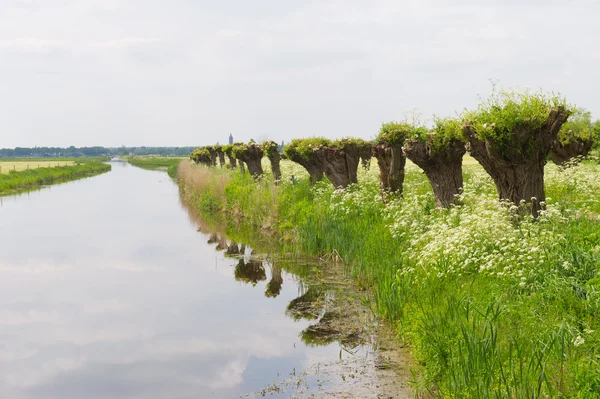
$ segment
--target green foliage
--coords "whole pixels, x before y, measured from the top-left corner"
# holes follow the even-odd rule
[[[232,152],[233,146],[232,144],[226,144],[228,145],[223,145],[221,148],[222,151],[229,156],[232,156]]]
[[[190,159],[195,162],[198,163],[200,162],[202,158],[209,159],[211,158],[210,151],[205,147],[199,147],[192,151],[190,155]]]
[[[558,138],[561,144],[565,145],[574,140],[588,141],[593,139],[594,133],[591,118],[591,113],[581,108],[576,108],[562,127],[559,133]]]
[[[402,123],[392,121],[392,122],[383,123],[379,133],[375,141],[378,144],[387,144],[394,145],[403,144],[406,138],[413,134],[415,130],[414,126],[410,124],[405,122],[400,122]]]
[[[371,143],[362,139],[358,138],[347,137],[333,141],[331,145],[338,148],[343,150],[344,149],[349,146],[354,146],[360,148],[371,145]]]
[[[234,143],[232,146],[232,154],[234,158],[239,159],[240,159],[247,150],[248,149],[248,145],[243,143]]]
[[[600,120],[596,120],[593,124],[592,127],[594,142],[593,148],[596,149],[600,149]]]
[[[501,152],[508,149],[518,149],[514,134],[516,129],[529,131],[533,133],[542,126],[553,109],[566,109],[568,106],[564,97],[554,94],[549,95],[542,92],[533,92],[527,91],[521,92],[502,90],[496,91],[495,86],[492,95],[487,99],[482,99],[477,109],[472,111],[465,111],[464,118],[467,122],[471,122],[474,130],[480,140],[493,142]]]
[[[271,158],[279,154],[279,148],[278,144],[273,141],[265,141],[261,146],[264,152],[266,153],[267,157]]]
[[[303,158],[308,160],[312,155],[313,149],[320,146],[330,146],[332,145],[331,141],[325,138],[321,137],[314,137],[310,138],[300,139],[295,139],[286,145],[284,151],[287,156],[291,158],[297,155]]]
[[[454,118],[444,118],[434,117],[434,129],[428,129],[424,127],[416,127],[413,131],[409,139],[426,141],[435,153],[442,151],[450,144],[451,140],[459,140],[464,141],[462,129],[463,124],[461,120]]]
[[[29,169],[21,171],[11,171],[7,174],[0,174],[0,196],[13,194],[17,192],[30,190],[42,186],[80,178],[109,171],[111,170],[111,166],[107,164],[94,160],[86,160],[84,159],[71,166],[62,166],[43,168]]]

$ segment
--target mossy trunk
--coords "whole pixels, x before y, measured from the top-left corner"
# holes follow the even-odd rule
[[[241,173],[244,174],[246,170],[244,161],[240,160],[238,160],[238,163],[240,170]]]
[[[391,156],[390,168],[388,180],[389,189],[390,191],[398,194],[402,194],[403,189],[403,185],[405,174],[405,170],[406,158],[402,150],[402,146],[398,144],[390,146]]]
[[[229,168],[234,169],[237,167],[237,161],[230,153],[226,154],[228,158],[229,162]]]
[[[335,188],[345,188],[352,182],[348,167],[346,154],[344,151],[334,147],[327,147],[323,146],[314,149],[313,151],[316,161]],[[358,166],[358,158],[355,165]]]
[[[282,176],[281,171],[280,164],[281,156],[279,152],[278,151],[274,151],[270,153],[269,152],[268,157],[271,165],[271,169],[274,177],[274,180],[276,184],[280,181]]]
[[[299,154],[290,154],[289,156],[290,160],[303,166],[307,171],[309,173],[311,186],[317,182],[322,180],[323,176],[323,171],[320,166],[316,162],[316,161],[313,155],[308,159],[304,158]]]
[[[436,203],[436,207],[448,208],[455,203],[456,195],[460,194],[463,186],[462,165],[463,156],[466,152],[465,144],[461,141],[452,139],[446,147],[435,152],[426,142],[409,140],[404,143],[404,151],[407,157],[424,171],[428,178],[433,189]]]
[[[384,144],[379,144],[372,147],[372,152],[373,156],[377,159],[379,169],[380,185],[382,192],[389,191],[389,178],[391,163],[391,149],[388,145]]]
[[[495,144],[488,140],[481,140],[470,124],[466,124],[463,128],[469,143],[470,154],[479,162],[494,181],[497,188],[500,200],[507,200],[517,205],[523,200],[531,204],[531,214],[536,218],[542,207],[541,203],[545,201],[544,182],[544,167],[551,147],[557,138],[558,132],[569,116],[569,111],[562,109],[553,109],[541,127],[534,129],[524,126],[519,126],[512,131],[512,147],[501,152]]]
[[[218,160],[219,158],[220,167],[222,168],[224,167],[226,162],[225,161],[225,154],[223,151],[219,150],[217,150]]]
[[[593,140],[583,140],[578,138],[570,141],[569,143],[563,144],[558,140],[555,141],[550,152],[550,159],[556,164],[560,166],[564,166],[570,162],[577,162],[582,158],[588,155],[593,145]]]
[[[201,155],[198,160],[198,163],[206,166],[211,167],[212,165],[212,159],[207,155]]]

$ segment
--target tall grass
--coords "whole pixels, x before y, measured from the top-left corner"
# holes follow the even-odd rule
[[[11,171],[7,174],[0,174],[0,195],[9,195],[18,192],[34,189],[40,186],[70,180],[101,173],[111,170],[111,166],[95,160],[91,160],[81,161],[73,165],[31,169],[20,171]]]
[[[268,175],[256,184],[251,177],[237,172],[190,166],[180,170],[179,178],[183,201],[204,215],[227,220],[226,228],[235,229],[237,220],[254,229],[256,237],[266,227],[272,243],[282,250],[317,256],[333,254],[342,258],[355,281],[370,297],[375,310],[396,328],[399,338],[411,344],[420,379],[415,389],[425,396],[455,398],[544,398],[555,397],[588,398],[600,397],[600,211],[598,194],[600,190],[600,166],[587,164],[564,170],[551,165],[546,167],[547,210],[536,220],[519,217],[517,207],[498,204],[495,187],[488,175],[477,165],[465,165],[465,185],[460,206],[444,210],[434,209],[435,202],[427,178],[412,164],[407,165],[404,196],[382,204],[376,167],[360,176],[361,183],[342,191],[322,182],[311,188],[305,173],[289,162],[282,162],[284,176],[295,176],[274,187]]]

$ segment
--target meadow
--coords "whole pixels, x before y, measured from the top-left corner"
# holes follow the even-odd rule
[[[275,186],[269,172],[255,181],[249,174],[224,168],[209,168],[183,161],[177,170],[182,200],[207,220],[226,226],[228,235],[252,229],[255,241],[268,242],[279,251],[342,261],[376,313],[394,327],[399,339],[412,347],[415,364],[415,392],[422,397],[469,398],[600,398],[600,195],[600,165],[588,161],[563,169],[549,162],[545,174],[546,198],[545,209],[536,220],[520,211],[518,205],[500,204],[494,182],[478,163],[465,160],[463,167],[464,186],[458,202],[447,209],[436,208],[431,186],[420,168],[407,161],[403,195],[381,199],[377,163],[371,161],[370,170],[359,169],[359,184],[352,184],[343,190],[336,190],[326,180],[311,187],[306,171],[294,162],[282,161],[282,181]],[[263,159],[264,169],[269,170],[268,161]]]
[[[45,168],[49,168],[59,166],[70,166],[74,164],[74,161],[70,161],[54,160],[50,161],[34,160],[33,161],[25,160],[16,161],[10,160],[0,160],[0,174],[7,174],[11,171],[21,171],[29,169]]]
[[[89,176],[105,172],[110,170],[111,166],[102,162],[99,158],[83,158],[76,161],[66,161],[60,160],[44,161],[39,160],[31,161],[0,161],[0,165],[3,173],[0,176],[0,196],[9,195],[38,188],[42,186]],[[5,174],[4,168],[8,169]]]

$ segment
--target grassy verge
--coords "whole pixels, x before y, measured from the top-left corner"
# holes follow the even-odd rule
[[[19,171],[13,170],[6,174],[0,174],[0,196],[9,195],[24,191],[35,189],[41,186],[72,180],[97,174],[109,171],[111,166],[94,159],[88,160],[80,160],[74,164],[66,166],[44,167],[33,169],[27,169]]]
[[[516,209],[499,205],[493,182],[479,165],[465,165],[465,189],[462,206],[444,210],[435,209],[433,196],[427,178],[413,165],[407,165],[404,196],[383,204],[380,198],[376,166],[359,175],[359,184],[337,192],[326,182],[310,188],[305,172],[289,162],[283,162],[284,182],[275,188],[268,175],[256,184],[250,176],[234,171],[204,168],[182,163],[179,173],[182,201],[207,219],[226,226],[233,235],[238,227],[268,234],[281,250],[316,256],[335,256],[343,259],[355,281],[370,297],[373,308],[397,330],[398,337],[412,345],[421,380],[415,388],[422,396],[454,398],[600,398],[600,242],[600,166],[584,164],[564,170],[549,164],[546,170],[547,211],[536,221],[516,217]]]
[[[177,174],[177,170],[178,166],[182,160],[187,159],[182,157],[143,157],[131,156],[125,158],[130,164],[144,169],[151,170],[161,170],[166,169],[169,176],[176,179]]]

